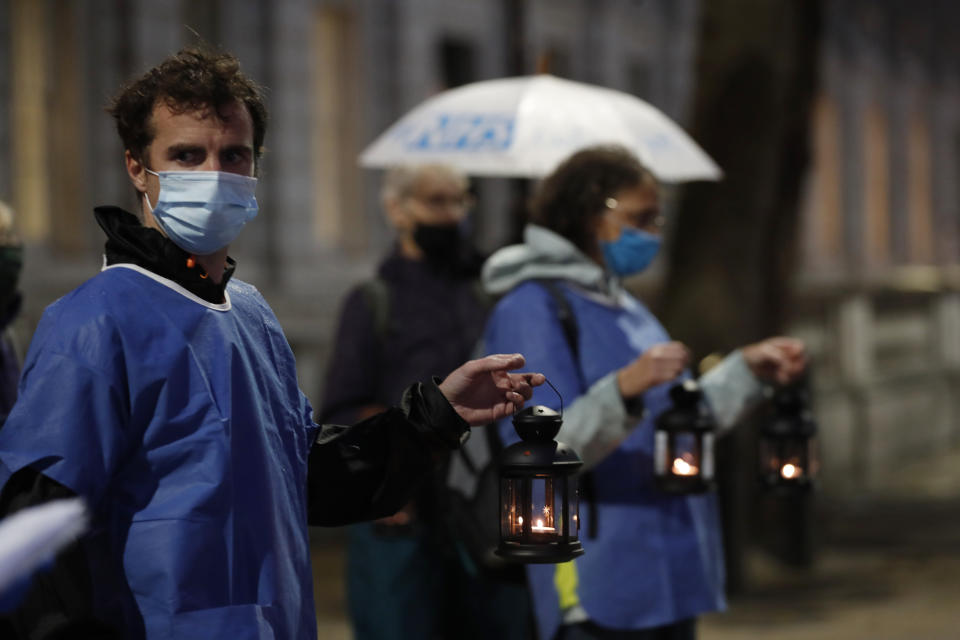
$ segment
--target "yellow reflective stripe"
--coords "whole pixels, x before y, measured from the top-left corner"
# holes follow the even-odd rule
[[[559,599],[560,610],[564,610],[579,605],[580,601],[577,593],[578,583],[578,574],[575,562],[572,560],[567,562],[555,565],[554,583]]]

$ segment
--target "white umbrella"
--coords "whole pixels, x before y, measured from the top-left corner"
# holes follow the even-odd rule
[[[628,148],[662,181],[719,180],[723,173],[706,153],[676,124],[656,108],[636,97],[616,90],[565,80],[547,74],[476,82],[437,94],[410,111],[366,148],[359,158],[364,167],[385,167],[398,164],[436,162],[451,164],[470,174],[481,176],[539,177],[545,175],[570,154],[585,147],[598,144],[619,144]]]

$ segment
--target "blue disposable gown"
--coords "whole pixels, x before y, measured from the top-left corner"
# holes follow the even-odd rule
[[[109,267],[45,310],[26,359],[18,403],[0,433],[0,486],[18,470],[28,465],[87,499],[97,525],[92,534],[110,553],[90,560],[97,617],[115,622],[130,634],[156,638],[316,638],[306,512],[307,455],[316,434],[309,404],[298,388],[292,354],[273,314],[254,287],[234,280],[227,287],[227,302],[217,305],[203,301],[172,282],[128,264]]]
[[[581,539],[586,554],[574,561],[576,581],[560,578],[554,565],[530,565],[528,569],[541,638],[551,639],[561,623],[561,597],[565,605],[578,604],[595,623],[611,629],[640,629],[665,625],[724,607],[722,545],[714,495],[670,496],[654,488],[652,467],[653,421],[669,404],[668,385],[660,385],[643,394],[647,414],[611,454],[593,469],[596,499],[597,537],[589,537],[592,512],[581,504]],[[523,352],[530,370],[543,372],[562,394],[567,408],[596,381],[624,366],[654,344],[669,341],[669,336],[652,314],[634,298],[623,292],[618,301],[562,285],[577,322],[579,346],[576,360],[571,353],[552,299],[542,285],[529,281],[516,287],[497,304],[488,322],[485,337],[486,352]],[[531,402],[559,408],[557,395],[546,386],[537,388]],[[508,442],[518,439],[508,419],[501,422],[501,433]]]

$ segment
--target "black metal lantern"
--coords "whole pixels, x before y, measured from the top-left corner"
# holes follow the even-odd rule
[[[556,563],[568,561],[584,553],[579,538],[579,517],[576,473],[583,464],[577,453],[569,447],[553,440],[562,426],[562,397],[560,413],[541,405],[526,408],[516,414],[512,422],[521,440],[503,450],[500,457],[500,542],[496,553],[504,559],[528,563]]]
[[[767,418],[761,428],[759,447],[760,480],[763,485],[769,488],[802,491],[809,490],[819,468],[815,437],[817,429],[810,406],[809,392],[805,379],[792,385],[767,390],[771,400],[771,407]]]
[[[702,402],[702,392],[696,381],[688,380],[672,387],[669,392],[674,406],[664,412],[656,419],[654,437],[654,475],[657,486],[664,492],[682,494],[704,492],[713,489],[715,477],[714,444],[716,427],[714,420]]]

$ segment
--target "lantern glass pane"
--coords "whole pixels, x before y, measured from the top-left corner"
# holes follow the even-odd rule
[[[519,540],[522,535],[522,514],[519,489],[520,479],[516,478],[501,478],[500,484],[501,488],[501,519],[500,524],[501,538],[505,540]]]
[[[815,440],[802,435],[782,436],[768,436],[760,441],[759,453],[760,457],[760,466],[765,476],[780,483],[805,482],[809,480],[817,474],[818,469]]]
[[[556,534],[559,538],[565,536],[569,530],[568,521],[564,519],[565,515],[564,506],[564,496],[568,489],[568,478],[561,476],[553,479],[553,499],[554,511],[552,520],[556,529]]]
[[[789,438],[784,443],[782,464],[779,471],[783,478],[789,480],[804,477],[809,471],[807,457],[807,443],[806,439]]]
[[[695,433],[677,433],[672,436],[668,460],[669,470],[674,476],[695,476],[700,474],[701,454],[700,440]]]
[[[778,474],[782,465],[781,440],[769,438],[761,438],[759,445],[760,466],[764,474]]]
[[[563,481],[552,477],[539,477],[531,479],[531,514],[530,533],[536,536],[557,537],[558,531],[556,516],[556,509],[557,505],[555,487]]]
[[[670,440],[669,435],[666,431],[657,430],[654,434],[655,438],[654,445],[654,472],[656,476],[661,477],[666,476],[669,466],[668,462],[670,458]]]
[[[820,463],[818,442],[817,438],[813,437],[808,440],[807,447],[807,457],[809,469],[809,475],[812,477],[818,476]]]
[[[577,539],[579,534],[579,517],[578,484],[576,476],[571,475],[566,477],[561,485],[566,487],[567,509],[567,516],[565,520],[565,530],[561,533],[571,539]],[[557,496],[558,505],[562,505],[563,496]]]
[[[711,432],[706,433],[702,433],[699,440],[700,444],[701,477],[706,480],[712,480],[714,477],[714,446],[715,434]]]

